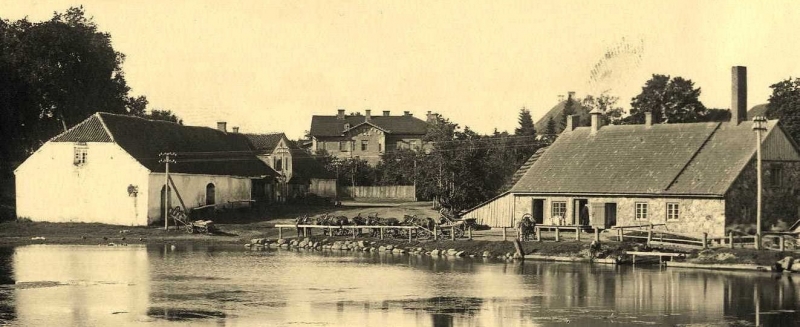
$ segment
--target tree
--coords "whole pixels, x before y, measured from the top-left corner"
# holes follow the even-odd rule
[[[518,121],[520,126],[515,129],[515,135],[522,136],[536,136],[536,131],[534,125],[534,123],[529,110],[524,107],[520,109]]]
[[[640,94],[632,98],[630,114],[626,121],[630,123],[641,123],[645,122],[644,112],[652,112],[653,123],[683,123],[700,121],[705,114],[706,108],[699,99],[701,88],[695,88],[693,81],[679,77],[671,78],[667,75],[654,74],[652,78],[645,83]]]
[[[122,114],[142,110],[140,99],[128,97],[129,90],[121,66],[125,56],[112,48],[110,34],[99,31],[91,18],[87,18],[82,7],[68,9],[65,13],[55,13],[52,19],[34,24],[26,19],[16,21],[0,20],[0,126],[2,140],[0,147],[0,161],[7,170],[9,163],[21,160],[50,138],[99,111]]]
[[[183,126],[183,121],[176,115],[169,110],[165,110],[153,109],[149,114],[145,114],[143,117],[148,119],[155,120],[159,120],[173,122]]]
[[[770,119],[779,119],[782,126],[786,131],[796,142],[800,142],[800,78],[790,78],[776,83],[770,86],[773,91],[768,100],[767,109],[765,113],[766,117]]]
[[[570,94],[565,102],[565,104],[563,108],[561,118],[562,118],[561,123],[561,125],[559,131],[563,131],[566,128],[567,124],[566,126],[567,117],[575,114],[576,113],[576,109],[575,108],[576,102],[573,98],[572,94]]]
[[[619,124],[623,118],[625,112],[623,108],[617,105],[619,98],[615,96],[611,96],[606,91],[597,96],[588,95],[582,100],[582,105],[591,112],[596,109],[602,112],[601,118],[604,124]]]

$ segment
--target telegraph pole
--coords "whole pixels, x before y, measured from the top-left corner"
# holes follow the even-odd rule
[[[167,152],[165,153],[160,153],[159,157],[163,158],[159,160],[160,163],[165,163],[165,171],[164,194],[164,199],[163,197],[164,205],[164,212],[165,226],[164,224],[165,231],[168,230],[168,218],[170,194],[169,189],[169,163],[175,163],[174,157],[177,155],[175,153]],[[170,158],[171,155],[174,158]]]
[[[759,250],[761,246],[762,226],[762,162],[761,145],[762,131],[766,130],[766,118],[762,116],[753,117],[753,129],[756,133],[757,170],[757,226],[755,248]]]

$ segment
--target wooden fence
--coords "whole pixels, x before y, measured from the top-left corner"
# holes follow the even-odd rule
[[[394,186],[345,186],[340,188],[341,193],[343,196],[355,199],[372,199],[406,201],[413,201],[416,199],[415,194],[415,186],[392,185]]]

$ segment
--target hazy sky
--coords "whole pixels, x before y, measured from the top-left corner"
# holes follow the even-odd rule
[[[536,119],[557,103],[557,96],[575,90],[579,96],[610,89],[625,109],[652,73],[684,76],[702,88],[701,100],[709,107],[729,108],[731,65],[748,66],[749,106],[765,102],[771,92],[769,85],[800,73],[800,40],[792,34],[799,33],[800,2],[704,1],[700,2],[654,1],[282,1],[0,1],[0,18],[42,20],[80,3],[103,31],[111,33],[114,48],[128,56],[123,67],[133,95],[146,95],[152,107],[174,110],[189,125],[213,126],[222,119],[246,132],[284,131],[294,139],[309,129],[312,114],[335,114],[337,107],[350,111],[391,110],[394,115],[407,110],[422,118],[429,109],[485,134],[496,129],[514,131],[520,107],[527,106]]]

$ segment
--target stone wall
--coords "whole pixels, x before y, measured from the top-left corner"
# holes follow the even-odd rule
[[[649,224],[666,224],[666,228],[659,226],[659,230],[667,230],[678,233],[699,236],[704,232],[712,236],[723,236],[725,228],[725,199],[691,198],[605,197],[589,196],[585,197],[563,196],[557,197],[551,196],[515,195],[514,220],[518,220],[526,213],[532,213],[532,199],[544,199],[544,224],[557,224],[552,215],[552,203],[556,201],[565,201],[567,206],[566,225],[573,225],[574,199],[587,199],[590,207],[595,203],[617,203],[617,226]],[[679,219],[667,221],[666,216],[667,203],[679,203]],[[648,219],[635,219],[635,205],[639,202],[648,203]]]
[[[800,207],[800,162],[762,161],[763,182],[762,189],[762,226],[763,230],[779,229],[792,224],[798,220],[798,211]],[[725,209],[727,228],[748,232],[754,232],[756,224],[757,190],[757,180],[756,163],[753,159],[745,168],[726,194],[726,205]],[[771,182],[774,172],[773,168],[780,168],[782,176],[777,176],[780,183],[776,184]]]

